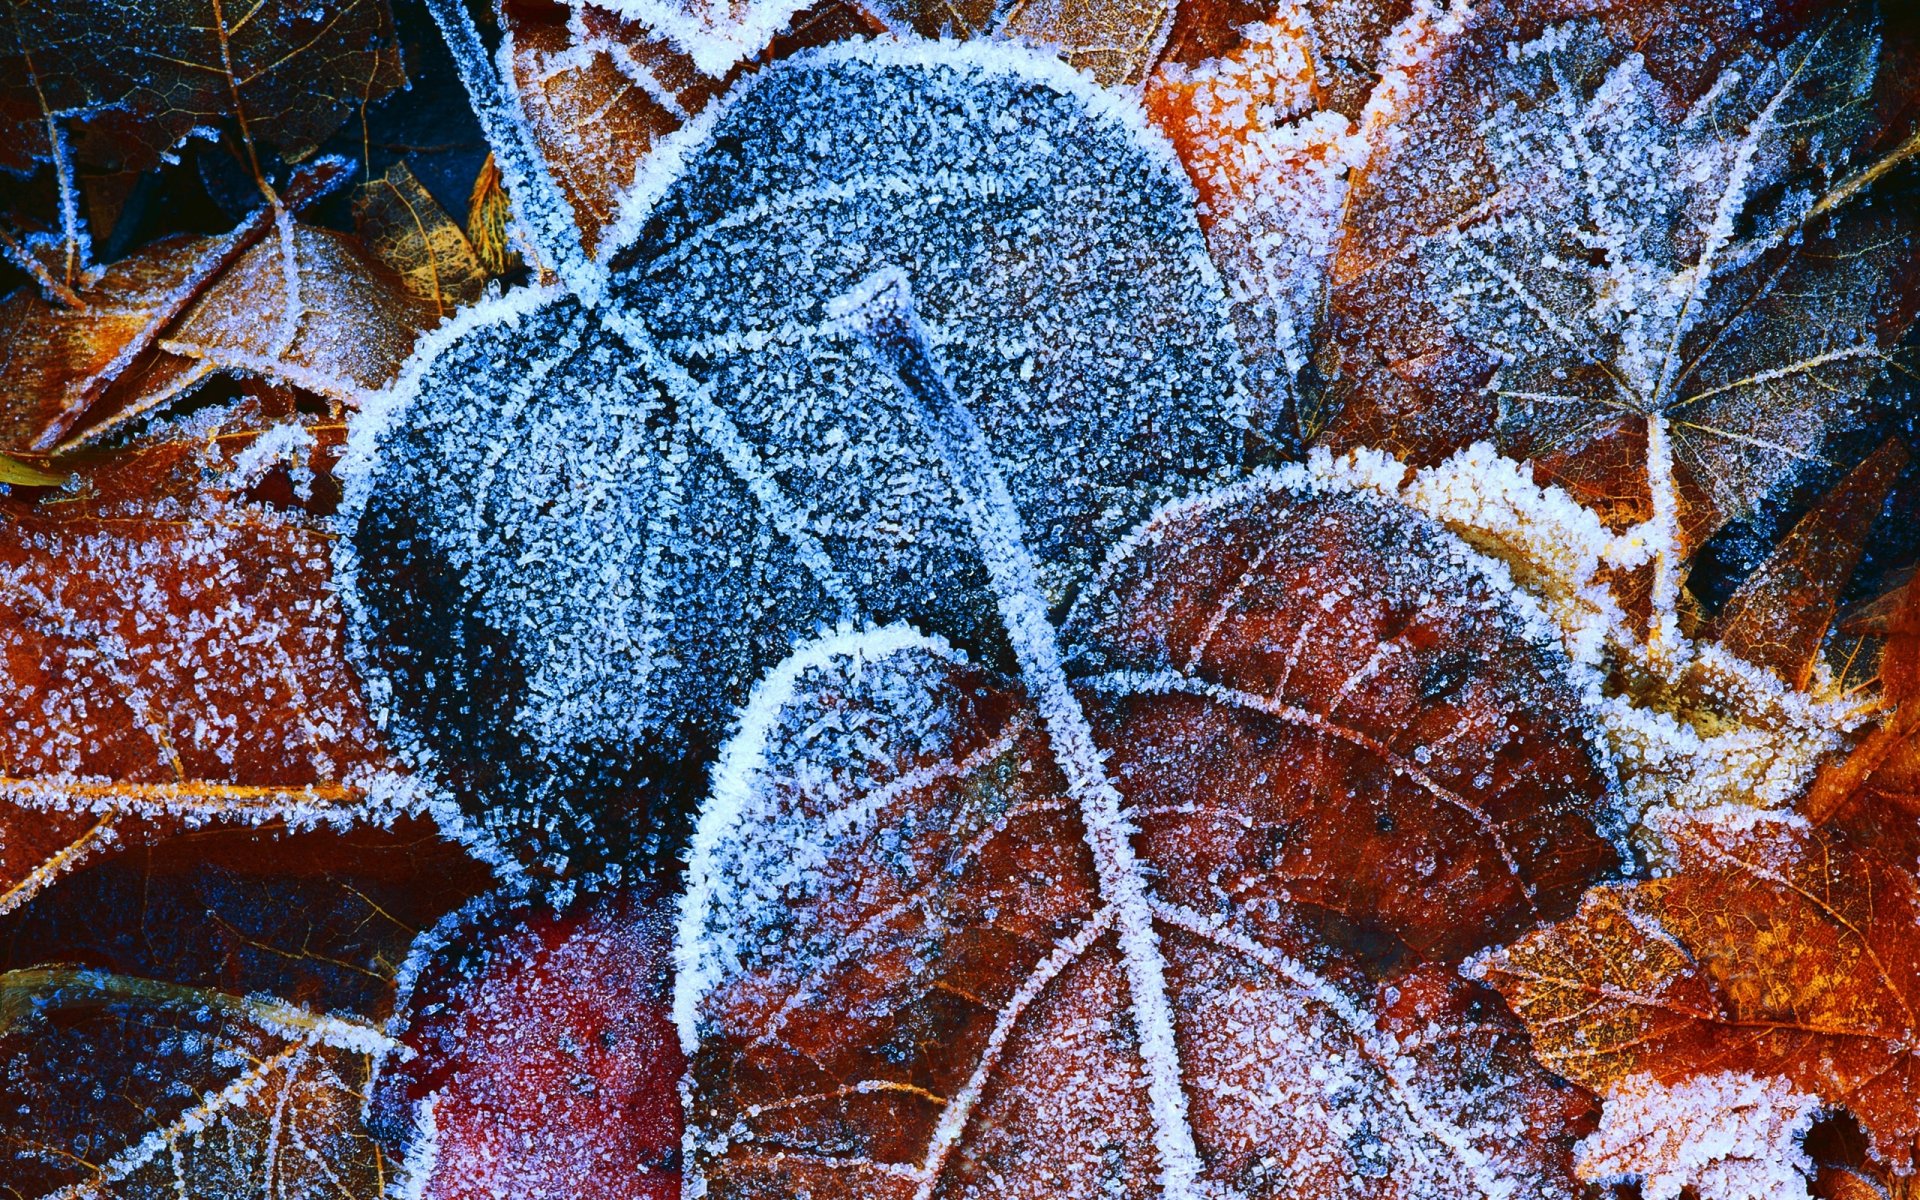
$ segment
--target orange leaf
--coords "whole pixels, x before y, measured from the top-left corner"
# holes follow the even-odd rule
[[[1605,1095],[1634,1078],[1669,1084],[1726,1069],[1786,1080],[1795,1090],[1853,1114],[1871,1138],[1877,1156],[1904,1172],[1912,1169],[1920,1123],[1920,1017],[1919,883],[1914,872],[1920,841],[1910,815],[1860,810],[1822,829],[1766,816],[1722,825],[1703,823],[1679,830],[1680,869],[1668,878],[1593,890],[1574,917],[1534,933],[1480,960],[1475,973],[1501,991],[1533,1032],[1536,1052],[1547,1066]]]

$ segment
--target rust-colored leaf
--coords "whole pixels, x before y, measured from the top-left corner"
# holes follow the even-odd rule
[[[1185,1171],[1242,1196],[1381,1196],[1571,1196],[1570,1141],[1586,1128],[1589,1100],[1531,1065],[1510,1017],[1447,964],[1541,914],[1561,912],[1617,858],[1597,831],[1608,783],[1581,725],[1564,661],[1511,609],[1498,575],[1437,528],[1381,504],[1270,479],[1162,514],[1115,562],[1068,628],[1073,671],[1121,797],[1162,966],[1172,1026],[1158,1029],[1135,994],[1122,929],[1134,916],[1101,869],[1099,821],[1072,801],[1040,716],[1019,690],[902,627],[832,638],[801,651],[763,683],[723,759],[693,848],[677,1010],[693,1049],[690,1185],[717,1197],[1150,1195]],[[1156,1071],[1181,1079],[1182,1109],[1152,1097]]]
[[[1805,516],[1729,599],[1707,633],[1743,659],[1772,670],[1798,689],[1805,690],[1844,589],[1864,549],[1865,541],[1897,476],[1909,458],[1899,441],[1889,441],[1852,471],[1818,506]]]
[[[511,204],[505,192],[500,171],[490,152],[475,179],[470,196],[465,230],[467,238],[488,277],[498,277],[513,268],[518,257],[509,240]]]
[[[354,211],[356,231],[372,255],[396,273],[411,294],[434,305],[437,315],[443,316],[479,298],[488,276],[466,235],[422,186],[404,162],[396,162],[381,179],[368,182],[357,194]]]
[[[597,252],[608,229],[619,216],[621,202],[654,145],[701,110],[720,91],[721,82],[701,74],[687,56],[643,25],[590,5],[563,6],[531,0],[509,0],[500,8],[515,90],[550,171],[571,206],[586,251]]]
[[[215,237],[167,236],[104,268],[72,294],[73,304],[48,299],[31,289],[21,289],[0,302],[0,375],[9,379],[8,403],[0,406],[0,447],[45,452],[99,435],[103,414],[115,414],[107,428],[176,397],[204,377],[209,368],[160,351],[155,343],[235,262],[276,228],[276,209],[263,205],[229,233]],[[295,173],[280,202],[294,212],[332,191],[349,172],[340,159],[321,159]]]
[[[11,717],[0,729],[0,773],[6,798],[38,808],[241,815],[303,805],[337,808],[358,803],[393,770],[344,656],[341,612],[329,582],[331,538],[299,509],[254,500],[275,494],[292,506],[312,497],[340,444],[340,427],[292,424],[204,442],[166,443],[87,468],[77,494],[54,493],[33,504],[11,503],[0,526],[0,648]]]
[[[1914,872],[1920,841],[1911,814],[1860,807],[1819,829],[1773,816],[1679,830],[1680,864],[1671,877],[1591,891],[1575,917],[1529,935],[1480,961],[1477,974],[1502,992],[1533,1033],[1536,1053],[1553,1069],[1607,1096],[1624,1087],[1669,1086],[1722,1070],[1787,1081],[1793,1090],[1850,1113],[1870,1135],[1876,1156],[1903,1172],[1912,1170],[1920,1121],[1920,1055],[1915,1055],[1920,999],[1920,887]]]
[[[420,298],[351,235],[290,221],[278,237],[263,238],[212,286],[160,341],[161,351],[193,362],[195,370],[255,373],[351,404],[392,381],[422,331],[437,323],[443,311],[437,302]],[[131,400],[113,416],[120,422],[150,406],[145,397]]]

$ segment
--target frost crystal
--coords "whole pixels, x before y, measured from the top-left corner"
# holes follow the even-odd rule
[[[905,271],[933,354],[980,427],[1031,542],[1046,605],[1059,607],[1109,544],[1158,500],[1240,463],[1245,404],[1226,304],[1193,218],[1191,192],[1169,150],[1131,109],[1054,62],[1005,47],[885,44],[841,46],[769,66],[658,151],[677,171],[641,183],[624,263],[599,314],[557,294],[525,294],[481,308],[438,336],[358,437],[347,506],[358,526],[343,555],[365,666],[390,696],[400,745],[422,761],[432,752],[456,792],[541,810],[517,834],[542,842],[549,817],[581,819],[561,790],[626,807],[712,740],[754,680],[802,635],[841,618],[908,619],[991,655],[1005,648],[959,497],[890,374],[825,307],[879,269]]]
[[[1645,1200],[1677,1200],[1687,1186],[1702,1200],[1806,1200],[1813,1165],[1801,1142],[1822,1107],[1816,1098],[1797,1092],[1781,1080],[1727,1071],[1692,1077],[1670,1087],[1644,1075],[1621,1081],[1606,1097],[1600,1129],[1580,1143],[1578,1163],[1583,1178],[1597,1181],[1639,1179]]]

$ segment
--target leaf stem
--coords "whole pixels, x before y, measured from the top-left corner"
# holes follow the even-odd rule
[[[1027,691],[1040,713],[1069,794],[1079,807],[1103,896],[1111,905],[1146,1076],[1164,1197],[1180,1200],[1199,1195],[1201,1166],[1188,1118],[1163,961],[1141,866],[1134,852],[1120,794],[1108,778],[1086,714],[1069,686],[1032,555],[1026,546],[1017,509],[976,420],[954,393],[933,358],[916,317],[905,273],[890,269],[874,275],[829,307],[829,316],[845,323],[890,371],[909,400],[960,497]]]

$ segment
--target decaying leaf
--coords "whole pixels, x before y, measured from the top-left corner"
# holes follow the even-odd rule
[[[1751,1077],[1783,1080],[1791,1089],[1851,1114],[1870,1136],[1875,1156],[1904,1173],[1912,1171],[1920,1122],[1920,1055],[1915,1052],[1920,979],[1920,887],[1914,871],[1920,845],[1911,814],[1860,807],[1818,829],[1790,816],[1762,815],[1693,824],[1674,839],[1683,849],[1677,872],[1664,878],[1591,891],[1575,917],[1538,931],[1478,961],[1476,974],[1502,992],[1533,1033],[1535,1051],[1549,1067],[1611,1098],[1623,1087],[1676,1086],[1734,1066]]]
[[[0,1112],[0,1159],[11,1194],[27,1197],[161,1198],[188,1195],[378,1194],[393,1169],[361,1122],[362,1102],[374,1059],[392,1045],[379,1027],[392,1002],[392,980],[416,931],[473,894],[486,872],[426,829],[417,825],[345,834],[266,828],[184,835],[86,868],[0,925],[0,1083],[10,1101]]]
[[[971,400],[1030,530],[1052,601],[1066,600],[1106,546],[1160,498],[1241,460],[1245,424],[1231,332],[1177,166],[1116,103],[1055,63],[1016,51],[851,45],[788,58],[752,76],[701,138],[675,149],[683,168],[656,201],[600,315],[556,294],[525,290],[442,335],[368,435],[368,458],[353,482],[358,524],[349,564],[367,666],[390,697],[405,750],[527,839],[550,839],[540,809],[598,815],[597,837],[622,836],[647,789],[674,787],[719,737],[728,712],[799,634],[852,613],[909,618],[981,648],[999,640],[992,605],[958,501],[892,379],[826,306],[882,265],[909,266],[944,361]]]
[[[512,269],[518,258],[509,240],[511,204],[506,195],[499,170],[493,156],[490,152],[477,175],[470,194],[465,233],[487,276],[497,277]]]
[[[410,294],[433,303],[438,316],[443,316],[480,297],[487,275],[466,236],[413,175],[404,162],[395,163],[381,179],[368,182],[355,197],[355,230],[373,256],[397,273]]]
[[[1334,261],[1323,376],[1335,415],[1326,436],[1336,445],[1378,444],[1426,461],[1493,431],[1505,453],[1536,459],[1543,472],[1601,500],[1617,527],[1644,520],[1657,535],[1668,597],[1681,559],[1722,523],[1747,511],[1862,413],[1900,301],[1892,282],[1910,235],[1899,212],[1859,200],[1822,210],[1820,196],[1846,173],[1868,117],[1877,43],[1869,18],[1844,12],[1813,27],[1779,53],[1749,54],[1695,101],[1673,91],[1623,37],[1592,21],[1554,26],[1523,45],[1511,42],[1492,11],[1432,65],[1446,80],[1365,166]]]
[[[681,1194],[678,1161],[683,1127],[678,1090],[683,1066],[668,1008],[671,931],[666,905],[647,889],[586,894],[561,911],[499,895],[459,913],[420,939],[392,1028],[412,1055],[391,1057],[370,1099],[371,1122],[402,1165],[410,1194],[426,1200],[673,1200]]]
[[[297,508],[338,449],[340,428],[289,423],[205,442],[164,443],[83,471],[79,490],[9,503],[0,528],[0,646],[10,718],[0,728],[0,762],[6,799],[33,807],[100,814],[187,812],[205,817],[284,812],[291,806],[346,810],[366,799],[370,788],[391,788],[393,770],[344,654],[340,609],[329,585],[331,539]],[[280,491],[288,507],[248,500]]]
[[[1588,1101],[1531,1065],[1506,1014],[1445,966],[1493,936],[1571,907],[1580,889],[1618,861],[1600,833],[1607,785],[1552,644],[1509,608],[1501,576],[1432,526],[1359,497],[1314,492],[1296,475],[1168,510],[1114,564],[1067,630],[1080,683],[1141,875],[1138,901],[1111,887],[1100,818],[1071,799],[1041,714],[1019,690],[905,627],[831,637],[799,652],[761,685],[724,754],[693,845],[675,1012],[690,1053],[692,1186],[715,1196],[1152,1195],[1213,1186],[1247,1196],[1371,1195],[1412,1197],[1573,1195],[1568,1144]],[[1153,1024],[1123,947],[1131,902],[1157,930],[1170,1024]],[[1170,1105],[1151,1082],[1168,1068],[1184,1083]]]

